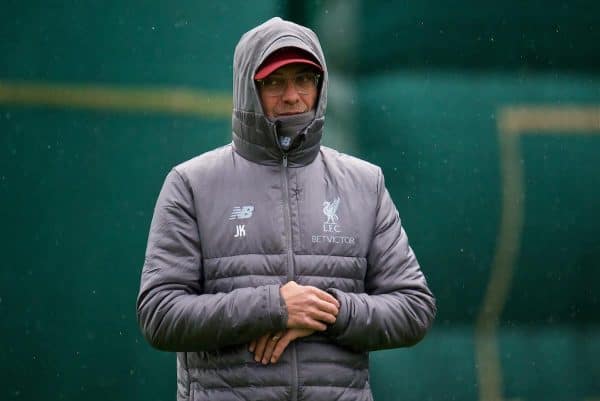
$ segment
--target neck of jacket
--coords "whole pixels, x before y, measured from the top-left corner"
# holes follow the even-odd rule
[[[298,135],[297,142],[289,151],[285,152],[281,149],[278,139],[278,123],[270,121],[263,114],[238,110],[234,110],[232,117],[233,143],[235,151],[247,160],[264,165],[275,165],[280,164],[286,154],[289,167],[300,167],[310,164],[316,157],[319,152],[324,122],[324,116],[317,117]]]

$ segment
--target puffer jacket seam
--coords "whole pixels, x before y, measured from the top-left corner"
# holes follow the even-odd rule
[[[222,386],[218,386],[212,387],[202,386],[203,389],[207,391],[214,390],[225,390],[245,388],[256,388],[256,386],[251,384],[247,385],[240,385]],[[288,385],[269,385],[261,384],[260,387],[263,388],[286,388],[290,386]],[[342,386],[337,386],[340,387]]]
[[[328,257],[339,258],[355,260],[359,260],[366,261],[367,259],[366,257],[360,256],[348,256],[344,255],[326,254],[320,254],[300,253],[295,253],[296,256],[300,256],[321,257]]]
[[[216,282],[222,280],[229,280],[233,278],[252,277],[257,277],[255,276],[264,277],[284,277],[287,275],[279,274],[241,274],[239,275],[231,275],[218,277],[214,277],[206,279],[205,282]],[[298,276],[310,278],[310,277],[321,278],[325,277],[326,278],[330,278],[330,276],[323,274],[324,275],[314,274],[299,274]],[[344,280],[361,281],[361,278],[349,277],[337,276],[335,277]]]
[[[332,276],[324,274],[323,275],[315,274],[301,274],[298,276],[307,277],[312,277],[323,278],[321,277],[329,278]],[[340,276],[336,276],[336,278],[339,278],[344,280],[361,281],[362,281],[362,278],[348,277]]]
[[[222,280],[229,280],[233,278],[255,277],[284,277],[287,275],[279,274],[242,274],[238,275],[229,275],[217,277],[213,277],[205,279],[205,282],[214,282]]]
[[[242,256],[254,256],[252,255],[261,256],[287,256],[287,253],[242,253],[240,254],[222,256],[204,257],[203,260],[207,261],[209,260],[224,259]],[[352,256],[329,254],[316,254],[302,253],[294,252],[295,257],[296,256],[326,257],[339,258],[355,260],[360,261],[366,261],[367,259],[366,257],[358,256]]]
[[[281,253],[243,253],[241,254],[230,255],[224,256],[204,257],[204,260],[225,259],[228,258],[243,256],[257,255],[258,256],[284,256],[287,254]]]

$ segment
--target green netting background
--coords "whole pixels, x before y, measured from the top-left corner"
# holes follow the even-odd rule
[[[439,316],[431,333],[418,347],[372,353],[372,384],[376,400],[480,400],[481,381],[476,348],[476,322],[489,281],[502,215],[502,187],[499,118],[502,109],[522,105],[550,105],[554,107],[583,107],[600,105],[599,4],[591,1],[543,1],[490,3],[465,0],[453,3],[361,1],[259,2],[129,1],[5,1],[0,16],[0,211],[2,225],[0,277],[0,400],[171,400],[175,398],[175,355],[152,350],[142,339],[135,321],[135,299],[152,210],[163,179],[172,165],[230,141],[229,116],[205,117],[147,110],[122,111],[16,102],[1,94],[5,84],[40,83],[180,88],[230,95],[233,48],[242,33],[271,16],[280,15],[308,25],[318,32],[328,57],[332,77],[325,143],[381,165],[410,239],[439,302]],[[523,177],[523,221],[512,285],[501,314],[497,335],[503,397],[525,401],[587,401],[600,399],[600,301],[600,131],[579,134],[567,129],[560,132],[532,131],[518,139]]]

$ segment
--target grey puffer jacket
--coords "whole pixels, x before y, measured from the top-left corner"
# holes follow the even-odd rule
[[[301,135],[302,144],[283,155],[276,141],[277,126],[264,117],[252,77],[266,56],[281,47],[294,46],[310,51],[326,70],[320,43],[312,31],[276,17],[244,35],[236,48],[234,74],[233,143],[178,165],[169,173],[158,198],[150,230],[137,305],[138,321],[145,337],[156,348],[177,352],[177,399],[197,401],[372,400],[368,369],[368,351],[413,345],[424,336],[435,315],[435,302],[402,227],[395,207],[385,187],[380,168],[320,145],[327,95],[327,75],[325,71],[315,119]],[[278,288],[289,280],[327,290],[336,296],[341,305],[337,320],[327,331],[293,341],[277,363],[264,366],[255,362],[247,344],[266,333],[281,331],[286,327],[286,312]]]

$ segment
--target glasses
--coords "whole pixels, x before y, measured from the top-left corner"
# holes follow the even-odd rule
[[[262,93],[268,96],[281,96],[286,90],[289,78],[281,76],[275,76],[269,77],[257,81],[262,89]],[[321,75],[313,72],[306,72],[295,75],[292,80],[295,90],[300,94],[304,95],[308,94],[317,87]]]

